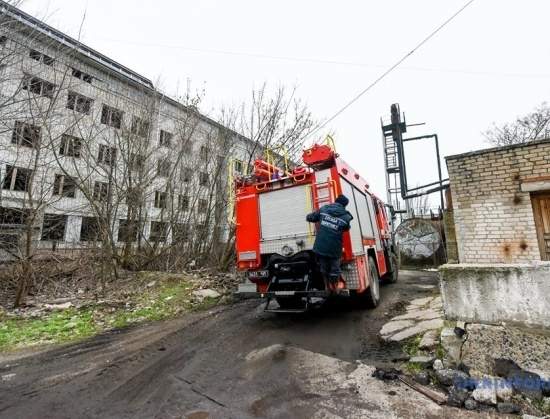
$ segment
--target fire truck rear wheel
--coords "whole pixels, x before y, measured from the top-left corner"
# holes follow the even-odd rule
[[[368,306],[372,308],[377,307],[380,301],[380,280],[376,263],[373,257],[369,257],[369,265],[370,277],[372,281],[365,293],[364,297]]]
[[[399,267],[398,259],[396,254],[392,252],[391,254],[390,252],[390,272],[387,273],[384,278],[386,283],[395,283],[398,281]]]

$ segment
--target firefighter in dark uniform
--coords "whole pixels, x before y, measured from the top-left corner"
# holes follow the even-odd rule
[[[313,249],[313,251],[317,256],[320,269],[326,281],[335,284],[339,279],[341,272],[340,266],[341,262],[343,243],[343,232],[350,230],[350,223],[354,217],[345,209],[349,202],[348,198],[343,195],[336,197],[335,203],[331,204],[325,205],[318,210],[307,215],[306,220],[312,223],[319,223],[319,227]]]

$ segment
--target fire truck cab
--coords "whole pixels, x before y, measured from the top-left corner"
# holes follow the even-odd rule
[[[377,196],[370,192],[369,184],[338,155],[330,145],[315,145],[303,152],[303,165],[290,170],[282,170],[263,160],[255,160],[253,176],[238,178],[235,185],[236,245],[237,269],[244,272],[250,281],[257,286],[254,294],[267,299],[265,310],[279,312],[297,312],[306,311],[312,302],[337,294],[355,297],[374,307],[380,302],[380,281],[395,282],[398,277],[398,266],[393,238],[389,225],[385,205]],[[350,200],[346,208],[353,216],[350,230],[344,233],[343,239],[342,274],[337,284],[327,285],[319,270],[313,248],[317,226],[306,221],[306,215],[332,202],[342,193]],[[277,300],[278,306],[273,308],[272,300]]]

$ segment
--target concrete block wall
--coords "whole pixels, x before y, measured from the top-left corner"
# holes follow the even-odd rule
[[[522,192],[522,183],[550,175],[550,139],[525,144],[492,149],[452,156],[446,158],[451,187],[458,250],[460,263],[526,263],[541,260],[533,211],[529,192]]]
[[[531,264],[515,264],[511,265],[499,264],[452,264],[444,265],[439,269],[441,290],[445,315],[449,320],[459,320],[467,322],[491,324],[499,324],[503,323],[521,326],[544,328],[550,327],[550,266],[550,262],[540,262]]]

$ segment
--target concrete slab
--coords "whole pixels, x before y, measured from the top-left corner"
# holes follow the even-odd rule
[[[401,331],[391,337],[389,340],[397,342],[400,342],[404,340],[430,330],[434,330],[443,327],[444,323],[443,319],[435,319],[431,320],[423,321],[414,326]]]

